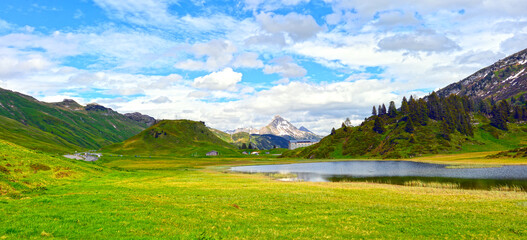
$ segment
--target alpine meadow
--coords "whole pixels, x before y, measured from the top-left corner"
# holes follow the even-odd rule
[[[123,0],[19,1],[9,0],[0,2],[0,239],[527,239],[527,5],[518,0],[488,1],[409,1],[302,0],[290,1],[234,0],[220,1],[170,0]]]

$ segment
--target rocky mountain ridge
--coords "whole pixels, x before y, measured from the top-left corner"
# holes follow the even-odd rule
[[[527,49],[524,50],[509,56],[487,67],[482,69],[460,81],[449,85],[437,91],[437,95],[445,97],[451,94],[461,95],[479,99],[486,99],[491,98],[495,100],[500,100],[510,98],[527,91]]]
[[[229,130],[224,132],[232,134],[243,132],[252,134],[269,135],[281,136],[287,139],[305,140],[306,139],[320,139],[321,137],[315,134],[306,128],[302,126],[300,129],[296,127],[288,121],[280,116],[276,115],[269,124],[259,129],[253,128],[239,128],[235,130]]]

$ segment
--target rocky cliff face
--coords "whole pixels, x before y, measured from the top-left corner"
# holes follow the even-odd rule
[[[451,94],[464,95],[474,98],[482,99],[491,98],[497,100],[506,99],[527,91],[527,49],[526,49],[505,58],[487,67],[480,70],[464,79],[459,82],[451,84],[436,92],[440,96],[447,96]]]
[[[123,114],[128,118],[137,122],[143,123],[147,125],[147,127],[154,125],[156,123],[156,119],[150,116],[142,114],[138,112],[133,112],[135,113],[129,113]]]

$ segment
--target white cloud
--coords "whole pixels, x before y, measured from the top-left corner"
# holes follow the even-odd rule
[[[270,62],[275,64],[271,65],[266,65],[263,71],[266,74],[270,74],[277,73],[281,75],[282,77],[287,78],[303,77],[307,74],[307,70],[292,61],[294,60],[289,56],[286,56],[275,59]]]
[[[313,17],[309,15],[303,15],[292,12],[285,15],[277,15],[269,13],[261,13],[255,16],[257,21],[261,24],[262,28],[267,32],[272,34],[283,33],[287,34],[292,40],[297,41],[304,41],[315,36],[319,32],[324,29],[318,25]]]
[[[384,13],[380,14],[379,19],[374,22],[374,25],[378,27],[387,28],[399,27],[404,26],[410,26],[418,24],[419,22],[415,17],[408,13],[406,13],[398,11],[391,11]]]
[[[159,104],[166,103],[170,103],[172,102],[169,97],[163,96],[159,96],[161,97],[158,97],[150,101],[150,102]]]
[[[193,85],[198,88],[212,90],[234,90],[236,84],[242,80],[242,73],[234,72],[232,68],[226,68],[221,71],[216,72],[200,77],[194,79]]]
[[[263,63],[262,61],[258,59],[258,54],[253,52],[245,52],[245,53],[238,55],[233,63],[233,66],[237,68],[261,68],[263,67]]]
[[[5,78],[11,78],[19,76],[23,76],[29,74],[42,71],[54,65],[47,59],[40,55],[36,54],[32,54],[25,56],[18,56],[0,55],[0,77]]]
[[[194,56],[198,58],[205,57],[206,59],[204,62],[190,59],[185,60],[181,62],[176,63],[174,67],[187,70],[207,70],[212,71],[217,70],[226,66],[231,62],[233,58],[233,54],[238,50],[231,41],[225,40],[213,40],[206,43],[199,43],[195,44],[191,47],[190,51]]]
[[[490,65],[495,62],[504,57],[506,55],[500,52],[495,52],[488,50],[487,51],[483,50],[477,51],[471,50],[467,52],[462,54],[457,57],[456,58],[456,62],[460,64],[475,64],[479,66],[486,65]]]
[[[527,33],[522,33],[518,34],[513,36],[514,37],[509,38],[502,42],[500,44],[501,51],[511,54],[517,52],[526,48],[527,46]]]
[[[378,46],[383,50],[389,50],[396,51],[403,50],[412,52],[413,51],[434,52],[451,51],[460,49],[459,45],[452,40],[445,36],[432,31],[418,31],[420,32],[402,34],[386,37],[379,41]]]

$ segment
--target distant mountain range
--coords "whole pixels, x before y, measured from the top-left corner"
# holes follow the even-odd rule
[[[303,126],[299,129],[289,122],[280,116],[276,115],[269,124],[259,129],[251,128],[239,128],[235,130],[229,130],[225,133],[233,134],[243,132],[252,134],[267,135],[273,135],[282,137],[289,140],[293,139],[297,140],[314,139],[319,139],[322,137],[315,134]]]

